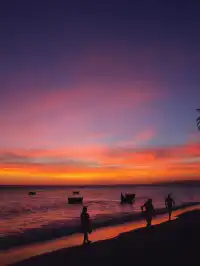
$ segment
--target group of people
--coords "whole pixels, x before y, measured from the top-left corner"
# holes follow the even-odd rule
[[[142,212],[143,212],[147,223],[147,227],[151,227],[152,220],[156,213],[155,214],[155,209],[153,205],[152,199],[148,199],[141,208]],[[165,200],[165,205],[168,212],[169,218],[169,220],[171,220],[171,216],[173,208],[175,204],[175,202],[173,198],[172,198],[170,194],[168,194],[167,198]]]
[[[91,225],[90,217],[87,211],[87,207],[85,205],[82,210],[81,217],[81,225],[84,236],[83,244],[87,244],[91,243],[91,242],[88,237],[88,233],[89,234],[92,232]],[[151,227],[152,220],[156,213],[154,208],[152,199],[148,199],[141,207],[141,209],[144,215],[147,225],[148,228]],[[175,202],[173,198],[172,198],[170,194],[169,193],[167,197],[165,200],[165,205],[168,212],[169,218],[170,221],[173,208],[175,204]]]

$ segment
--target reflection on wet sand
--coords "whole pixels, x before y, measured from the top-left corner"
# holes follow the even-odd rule
[[[0,252],[0,256],[1,266],[11,264],[23,260],[27,259],[31,257],[58,250],[64,248],[81,245],[82,243],[82,234],[77,234],[71,236],[59,238],[59,239],[41,243],[13,249],[6,251]],[[98,229],[93,232],[90,237],[93,242],[109,239],[119,236],[122,233],[128,232],[138,228],[146,227],[146,221],[139,221],[135,222],[129,223],[113,226]],[[200,206],[193,206],[182,209],[177,210],[173,212],[172,219],[176,219],[177,216],[186,212],[191,211],[196,209],[200,209]],[[168,221],[168,214],[158,216],[154,219],[152,224],[154,225],[162,223]]]

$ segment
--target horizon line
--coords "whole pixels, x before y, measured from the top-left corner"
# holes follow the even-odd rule
[[[174,185],[179,184],[177,185],[186,184],[200,184],[200,180],[184,180],[182,181],[167,181],[161,182],[143,183],[131,183],[118,184],[120,183],[112,184],[0,184],[0,188],[9,187],[112,187],[117,186],[115,187],[124,186],[144,186],[163,185]]]

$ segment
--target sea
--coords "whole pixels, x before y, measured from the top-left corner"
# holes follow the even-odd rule
[[[164,200],[169,192],[174,199],[177,206],[181,207],[196,202],[200,202],[200,186],[192,185],[128,185],[126,186],[115,186],[55,187],[0,187],[0,250],[10,249],[16,246],[31,244],[37,242],[50,240],[80,232],[80,215],[83,205],[69,205],[67,199],[71,196],[73,191],[79,191],[80,195],[84,197],[84,205],[88,207],[88,211],[90,215],[93,227],[96,228],[109,225],[122,223],[143,218],[141,214],[141,206],[148,198],[152,198],[154,206],[159,214],[166,211]],[[130,205],[120,204],[120,193],[136,193],[136,198],[134,204]],[[30,196],[28,191],[35,191],[36,195]]]

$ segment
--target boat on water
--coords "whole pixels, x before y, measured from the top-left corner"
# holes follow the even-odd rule
[[[121,204],[133,204],[133,203],[135,199],[135,194],[132,194],[126,193],[124,196],[121,192]]]
[[[73,195],[69,197],[68,198],[68,204],[82,204],[83,202],[83,198],[84,197],[80,196],[80,192],[78,191],[73,191],[72,193]]]
[[[29,196],[33,196],[36,195],[36,192],[29,192],[29,194],[28,192]]]
[[[83,202],[83,197],[68,197],[68,204],[82,204]]]
[[[81,192],[78,191],[73,191],[73,195],[77,195]]]

